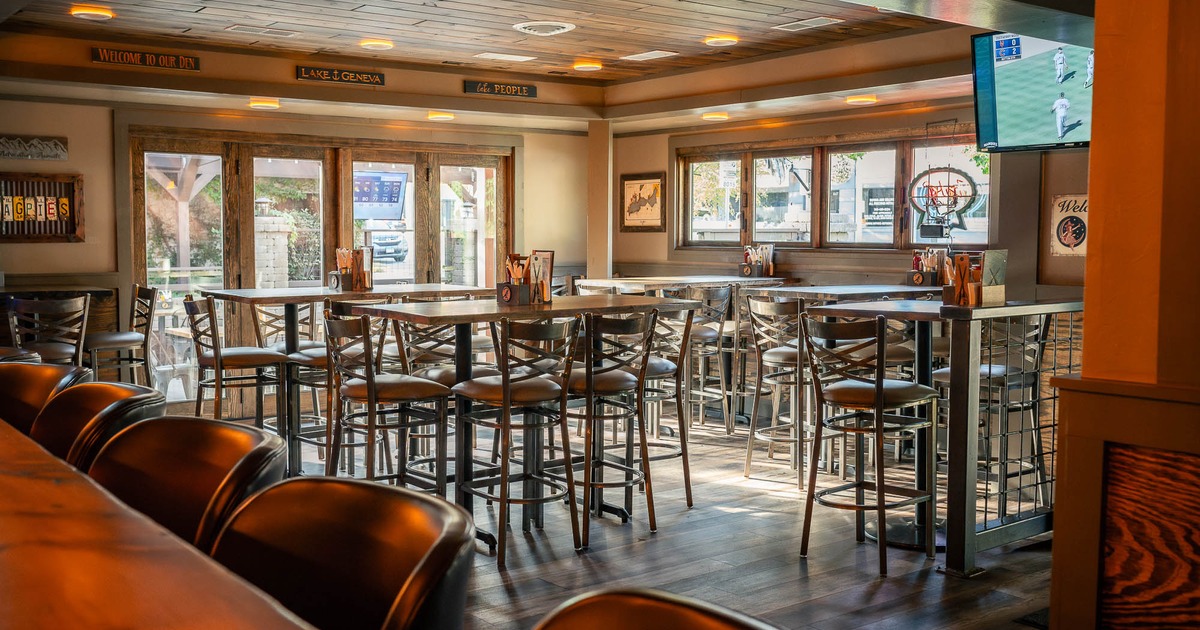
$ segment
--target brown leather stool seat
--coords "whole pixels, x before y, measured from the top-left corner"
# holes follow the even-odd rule
[[[380,374],[375,377],[375,399],[380,402],[417,401],[436,397],[449,396],[450,392],[449,388],[437,382],[413,376],[394,374]],[[368,385],[365,379],[352,378],[343,381],[339,388],[341,397],[362,400],[368,399]]]
[[[81,470],[87,470],[101,448],[117,433],[136,422],[163,416],[166,404],[165,396],[157,391],[146,387],[123,383],[94,382],[77,384],[60,392],[49,401],[35,420],[30,430],[30,437],[49,452]]]
[[[36,351],[21,348],[9,347],[0,347],[0,363],[6,363],[10,362],[17,363],[37,363],[41,362],[40,356]]]
[[[295,478],[275,485],[246,501],[232,516],[212,547],[213,558],[258,587],[315,627],[354,630],[402,629],[459,630],[463,627],[467,583],[474,554],[474,530],[468,513],[452,503],[401,488],[355,480],[324,478]]]
[[[59,392],[77,383],[90,379],[92,373],[90,369],[73,366],[27,363],[0,363],[0,419],[24,433],[28,433],[38,415],[50,399]]]
[[[417,369],[412,372],[412,376],[418,377],[436,382],[448,387],[453,387],[457,382],[456,366],[451,365],[435,365]],[[501,375],[499,370],[490,367],[480,366],[474,366],[472,371],[473,377],[492,377]]]
[[[216,534],[237,506],[250,495],[283,479],[286,463],[284,441],[278,437],[253,427],[222,421],[180,416],[159,418],[133,424],[116,435],[101,449],[88,471],[89,476],[131,507],[143,513],[202,550],[209,549]]]
[[[779,630],[776,626],[734,611],[686,597],[648,589],[615,588],[583,594],[566,601],[537,623],[534,630],[608,630],[615,627],[624,630],[665,630],[674,628],[693,630]]]

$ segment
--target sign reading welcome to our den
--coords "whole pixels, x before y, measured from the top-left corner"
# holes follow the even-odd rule
[[[92,50],[92,62],[99,63],[173,70],[200,71],[199,57],[171,53],[162,53],[145,51],[128,50],[96,46]]]
[[[464,80],[464,94],[479,94],[528,98],[537,98],[537,87],[533,85],[487,82]]]
[[[334,83],[381,86],[385,84],[384,74],[380,72],[372,72],[346,69],[313,67],[296,65],[296,80]]]

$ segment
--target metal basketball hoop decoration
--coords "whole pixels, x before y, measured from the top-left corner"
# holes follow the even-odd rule
[[[934,167],[926,170],[917,175],[909,185],[909,201],[918,215],[917,227],[924,225],[947,226],[952,229],[966,229],[963,213],[974,205],[977,199],[977,185],[968,173],[959,169],[948,167]]]

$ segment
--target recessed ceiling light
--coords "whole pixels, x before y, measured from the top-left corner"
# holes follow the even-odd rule
[[[434,121],[449,121],[455,119],[455,115],[451,112],[429,111],[427,114],[427,120]]]
[[[701,114],[701,119],[708,121],[723,121],[728,120],[730,116],[727,112],[706,112]]]
[[[249,101],[248,106],[253,109],[262,110],[275,110],[280,108],[280,103],[277,98],[257,97],[252,97]]]
[[[601,70],[603,67],[602,63],[598,61],[586,60],[582,60],[580,61],[576,61],[572,66],[574,70],[582,72],[592,72]]]
[[[739,41],[738,37],[731,35],[717,35],[707,37],[702,41],[707,45],[713,47],[723,47],[736,45]]]
[[[476,58],[502,61],[519,62],[525,62],[534,60],[538,57],[532,56],[518,55],[502,53],[483,52],[473,56]]]
[[[366,50],[375,51],[384,51],[394,49],[394,44],[392,41],[384,39],[364,39],[359,42],[359,46]]]
[[[654,50],[648,52],[624,56],[619,58],[623,60],[638,61],[644,61],[667,57],[677,55],[677,52],[658,50]]]
[[[76,5],[71,7],[70,11],[70,15],[77,18],[93,21],[106,21],[114,18],[115,14],[112,10],[106,7],[90,5]]]
[[[852,95],[845,98],[845,103],[852,105],[871,105],[877,103],[878,100],[875,94],[862,94],[860,95]]]
[[[576,25],[569,23],[557,21],[531,21],[514,24],[513,29],[527,34],[546,37],[568,32],[575,29]]]

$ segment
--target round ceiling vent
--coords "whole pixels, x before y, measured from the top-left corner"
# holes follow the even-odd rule
[[[574,30],[576,26],[570,23],[554,21],[530,21],[512,25],[514,29],[523,33],[539,36],[551,36],[556,35]]]

